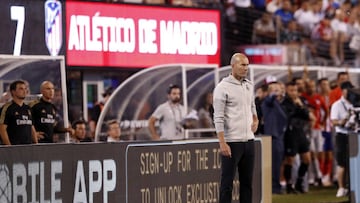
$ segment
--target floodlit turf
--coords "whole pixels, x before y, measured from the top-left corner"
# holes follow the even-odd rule
[[[304,194],[296,194],[298,195],[293,194],[289,195],[288,194],[278,195],[273,195],[272,198],[272,203],[348,203],[350,198],[346,197],[338,198],[335,196],[337,191],[338,190],[334,187],[329,187],[325,188],[321,187],[311,187],[309,191],[310,192],[308,192]]]

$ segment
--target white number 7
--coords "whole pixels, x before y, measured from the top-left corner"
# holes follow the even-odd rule
[[[21,52],[22,39],[23,35],[24,26],[25,16],[25,8],[22,6],[11,6],[11,19],[14,20],[18,21],[17,23],[17,27],[16,31],[15,38],[14,46],[13,55],[19,56]]]

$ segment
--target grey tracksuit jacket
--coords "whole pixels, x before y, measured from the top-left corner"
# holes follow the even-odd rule
[[[257,115],[255,106],[254,97],[254,88],[252,82],[247,79],[240,81],[236,79],[231,75],[226,77],[215,87],[213,95],[214,116],[214,120],[215,126],[217,132],[224,132],[225,141],[229,142],[246,141],[254,138],[254,134],[251,130],[251,125],[253,121],[253,115]]]

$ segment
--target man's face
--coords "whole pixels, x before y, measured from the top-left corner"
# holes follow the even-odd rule
[[[280,95],[281,93],[281,89],[279,84],[277,83],[271,83],[269,86],[269,94],[271,94]]]
[[[27,91],[27,86],[24,84],[18,84],[17,83],[16,88],[13,92],[12,90],[12,94],[13,98],[22,99],[22,100],[25,99],[28,89]]]
[[[288,96],[292,99],[296,99],[298,96],[298,87],[295,85],[290,85],[286,87],[286,92]]]
[[[276,95],[278,100],[281,100],[283,92],[282,94],[282,92],[281,85],[278,83],[273,83],[269,85],[269,94],[273,94]]]
[[[309,84],[308,82],[306,86],[307,88],[307,92],[310,94],[312,94],[316,92],[316,85],[315,81],[309,81]]]
[[[290,11],[291,9],[291,2],[287,0],[283,2],[283,6],[282,6],[285,11]]]
[[[181,90],[178,88],[172,88],[170,93],[168,95],[169,100],[173,103],[179,103],[181,100]]]
[[[330,91],[330,85],[328,80],[324,80],[323,81],[322,80],[320,84],[320,88],[323,92],[327,92]]]
[[[295,82],[298,88],[298,91],[303,92],[305,88],[305,84],[303,79],[297,79]]]
[[[238,79],[239,78],[245,78],[247,76],[249,67],[249,62],[248,58],[244,57],[239,57],[239,61],[238,59],[232,66],[232,73],[234,77]]]
[[[42,87],[42,88],[41,92],[44,98],[48,100],[52,100],[54,97],[55,92],[54,87],[55,86],[51,83],[45,83]]]
[[[77,124],[75,130],[75,135],[77,139],[81,140],[85,138],[86,136],[86,125],[84,124]]]
[[[111,137],[116,139],[120,138],[121,133],[121,129],[118,123],[113,123],[109,125],[108,134]]]
[[[264,13],[261,19],[264,24],[267,24],[271,19],[271,15],[267,14],[266,12],[265,15]]]

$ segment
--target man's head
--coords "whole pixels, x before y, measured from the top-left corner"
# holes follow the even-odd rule
[[[330,27],[331,20],[328,18],[324,18],[319,22],[325,27]]]
[[[273,82],[268,84],[268,94],[272,95],[276,95],[276,99],[279,101],[283,100],[284,92],[282,85],[284,85],[280,82]]]
[[[308,10],[310,5],[308,1],[303,1],[301,4],[301,8],[306,11]]]
[[[272,18],[272,17],[270,13],[264,12],[261,18],[261,21],[265,24],[266,24],[273,19]]]
[[[53,100],[55,93],[55,91],[53,83],[49,81],[45,81],[41,84],[40,89],[41,93],[43,98],[44,98],[45,101],[49,101]]]
[[[16,80],[10,84],[10,91],[11,95],[13,98],[14,99],[24,100],[27,94],[27,87],[25,81],[21,80]]]
[[[349,81],[349,76],[348,72],[339,72],[337,75],[337,81],[338,85],[341,85],[343,82],[348,81]]]
[[[116,120],[111,120],[107,122],[107,132],[108,136],[113,138],[114,139],[120,139],[121,133],[121,129],[118,121]]]
[[[292,81],[297,85],[298,89],[299,92],[301,93],[305,91],[305,83],[303,79],[304,78],[298,77],[294,77]]]
[[[312,94],[316,93],[316,82],[313,80],[309,80],[305,85],[307,94],[312,95]]]
[[[292,5],[290,0],[284,0],[282,4],[282,9],[286,11],[291,11],[292,9]]]
[[[288,26],[287,26],[290,31],[297,31],[298,29],[298,25],[296,21],[297,20],[291,20],[290,22],[289,20]]]
[[[329,78],[322,78],[318,80],[318,84],[320,92],[326,93],[330,92],[331,88],[330,87],[330,83],[328,79]]]
[[[295,82],[291,81],[293,82],[288,82],[286,85],[286,93],[290,98],[294,100],[294,99],[298,98],[299,94],[298,89],[298,87]]]
[[[335,12],[335,18],[341,21],[343,21],[346,16],[343,10],[341,9],[337,9]]]
[[[281,88],[279,83],[277,82],[272,82],[268,84],[268,93],[271,94],[280,95],[281,93]]]
[[[264,98],[268,95],[268,84],[262,84],[261,86],[256,89],[255,96],[256,98],[262,100]]]
[[[176,103],[180,103],[181,99],[181,90],[179,86],[177,85],[170,85],[167,91],[168,96],[168,100],[175,104]]]
[[[245,78],[247,76],[248,72],[249,61],[247,57],[244,54],[240,53],[235,53],[232,57],[230,63],[230,64],[232,68],[232,74],[236,79],[241,80]]]
[[[114,90],[112,86],[111,86],[107,88],[106,89],[102,94],[103,98],[104,98],[104,102],[106,102],[113,92],[113,90]]]
[[[81,120],[78,120],[73,122],[72,127],[74,130],[75,131],[74,136],[76,139],[80,141],[86,138],[86,125],[85,121]]]

